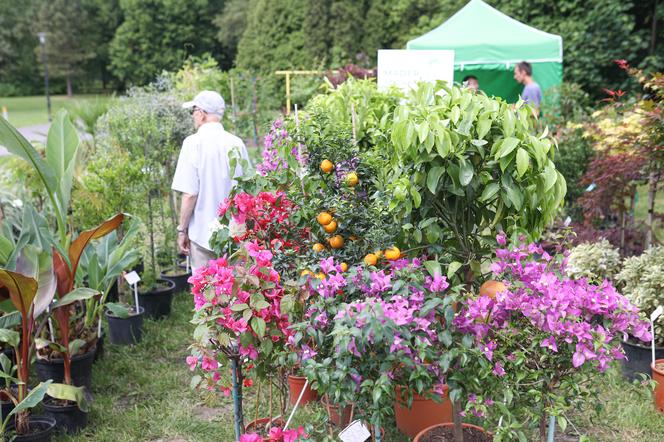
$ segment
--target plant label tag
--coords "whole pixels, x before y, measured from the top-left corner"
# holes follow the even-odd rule
[[[593,181],[585,190],[586,192],[590,192],[594,190],[597,186]]]
[[[372,435],[369,431],[365,426],[360,420],[355,420],[348,426],[339,433],[339,438],[344,442],[363,442],[368,439]]]
[[[123,275],[128,284],[133,285],[138,283],[141,279],[139,275],[138,275],[136,271],[132,271],[128,273],[126,273]]]
[[[653,322],[664,312],[664,306],[663,308],[660,304],[651,314],[650,317],[650,321]]]

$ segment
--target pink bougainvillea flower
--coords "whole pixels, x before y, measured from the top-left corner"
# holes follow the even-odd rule
[[[261,442],[264,440],[263,439],[259,434],[255,433],[247,433],[240,436],[239,442]]]
[[[194,371],[196,368],[198,363],[198,359],[196,357],[192,356],[187,356],[186,361],[186,362],[189,366],[191,371]]]

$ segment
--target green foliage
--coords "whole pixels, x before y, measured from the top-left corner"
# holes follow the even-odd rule
[[[536,239],[546,224],[552,220],[566,193],[565,181],[553,162],[553,143],[546,130],[542,133],[534,133],[534,120],[529,107],[519,103],[513,108],[505,102],[463,89],[423,83],[395,110],[389,135],[394,151],[391,161],[392,171],[390,189],[395,198],[390,203],[397,211],[397,219],[407,219],[411,222],[403,227],[407,241],[413,244],[433,244],[441,246],[438,251],[449,251],[457,260],[477,273],[478,262],[488,255],[496,234],[500,231],[516,236],[522,234]]]
[[[621,257],[618,249],[610,244],[605,238],[595,243],[583,243],[571,249],[568,259],[568,264],[566,268],[567,275],[575,279],[586,278],[590,281],[599,284],[606,279],[611,281],[616,274],[620,271]]]
[[[229,69],[233,66],[237,53],[237,48],[239,41],[246,29],[247,15],[248,10],[247,5],[247,0],[228,0],[224,2],[223,12],[214,18],[214,23],[218,29],[217,38],[222,47],[220,57],[221,59],[220,64],[223,69]]]
[[[35,8],[36,0],[29,0],[22,2],[19,7],[13,0],[0,0],[0,38],[0,96],[27,95],[41,87],[42,83],[40,68],[34,49],[38,44],[37,36],[33,32],[32,16]]]
[[[664,305],[664,246],[657,246],[647,250],[641,255],[625,259],[622,269],[614,279],[623,286],[622,292],[648,317],[658,306]],[[655,335],[660,346],[664,340],[664,315],[658,318],[655,324]]]
[[[118,28],[110,45],[111,70],[122,82],[140,85],[150,83],[161,70],[175,70],[188,55],[200,55],[207,52],[214,52],[215,45],[212,21],[216,12],[221,10],[222,0],[196,0],[189,2],[184,2],[169,0],[120,0],[120,7],[124,15],[124,21]]]

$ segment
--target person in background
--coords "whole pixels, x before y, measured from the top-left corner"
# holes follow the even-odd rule
[[[532,79],[532,68],[531,64],[525,61],[522,61],[515,66],[514,73],[514,79],[525,86],[524,87],[521,97],[524,101],[533,107],[535,115],[539,115],[539,111],[542,98],[542,92],[540,86]]]
[[[209,244],[211,235],[210,224],[216,220],[219,205],[229,194],[235,182],[233,178],[242,174],[242,168],[238,165],[232,172],[230,158],[244,159],[249,161],[247,150],[241,139],[225,130],[221,122],[225,109],[225,102],[219,94],[213,91],[201,91],[193,100],[183,104],[184,108],[190,109],[197,132],[184,140],[177,163],[172,185],[172,189],[182,193],[182,198],[178,230],[178,246],[183,253],[190,255],[192,268],[194,270],[207,264],[209,260],[215,258]]]
[[[479,83],[477,77],[476,77],[472,75],[467,75],[469,76],[464,77],[462,81],[463,86],[474,91],[475,92],[479,91]]]

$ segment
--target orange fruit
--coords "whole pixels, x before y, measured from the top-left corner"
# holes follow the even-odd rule
[[[348,264],[344,262],[340,264],[341,270],[342,272],[346,272],[348,269]]]
[[[310,270],[306,269],[300,273],[300,276],[306,276],[304,275],[312,276],[315,274]]]
[[[334,168],[334,164],[330,161],[327,159],[326,159],[321,162],[320,167],[321,171],[325,173],[330,173]]]
[[[335,235],[331,237],[330,237],[328,241],[330,245],[333,249],[339,249],[343,247],[344,243],[344,238],[340,235]]]
[[[399,259],[401,254],[400,250],[397,247],[393,246],[385,250],[385,256],[387,260],[393,261]]]
[[[325,248],[325,246],[323,244],[319,243],[315,243],[312,248],[316,252],[322,252]]]
[[[333,219],[331,214],[327,212],[323,211],[318,214],[317,219],[318,223],[323,226],[324,226],[330,223]]]
[[[507,291],[507,287],[501,282],[493,280],[488,280],[481,285],[479,292],[480,296],[486,296],[492,299],[496,299],[496,293],[503,292]]]
[[[368,266],[374,266],[377,264],[378,258],[375,254],[370,254],[372,253],[368,254],[364,257],[364,263]]]
[[[359,178],[355,172],[350,172],[350,173],[346,175],[346,182],[348,186],[352,187],[356,186],[359,182]]]
[[[378,250],[373,253],[376,257],[378,259],[382,258],[383,256],[383,252],[382,250]]]
[[[321,281],[325,279],[326,277],[326,275],[324,273],[320,272],[315,275],[317,279],[320,279]]]
[[[327,224],[323,226],[324,230],[328,233],[330,233],[330,234],[335,232],[337,228],[337,223],[334,219]]]

